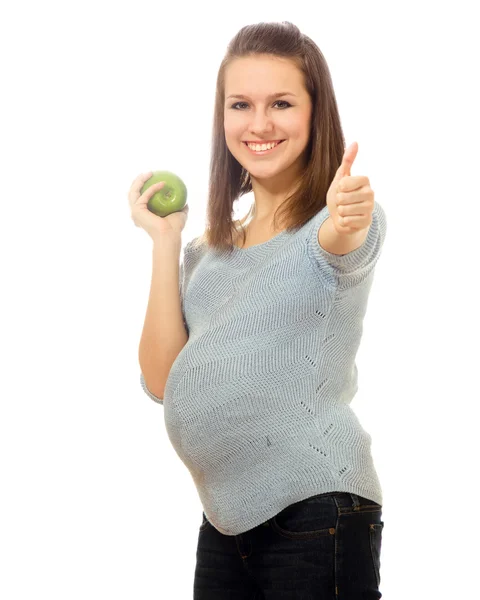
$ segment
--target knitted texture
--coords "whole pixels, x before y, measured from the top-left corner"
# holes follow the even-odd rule
[[[182,308],[189,339],[173,364],[167,380],[163,399],[155,397],[147,388],[142,374],[139,381],[149,397],[163,405],[166,431],[175,450],[194,480],[206,517],[217,530],[226,535],[237,535],[261,524],[290,505],[317,494],[333,492],[350,492],[382,504],[382,489],[371,457],[371,438],[349,405],[358,388],[356,359],[374,271],[386,234],[386,214],[376,201],[367,238],[360,248],[342,256],[329,253],[318,244],[318,230],[329,214],[327,205],[295,232],[284,231],[264,243],[242,249],[235,247],[232,255],[188,242],[180,267],[180,293]]]

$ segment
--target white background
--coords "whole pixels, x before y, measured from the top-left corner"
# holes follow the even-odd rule
[[[473,597],[478,589],[478,421],[478,356],[479,192],[478,33],[470,2],[291,2],[187,3],[89,1],[77,2],[16,2],[0,10],[1,95],[0,332],[0,597],[6,600],[46,598],[50,600],[192,598],[196,545],[202,509],[193,481],[171,446],[163,424],[163,407],[151,401],[139,386],[138,348],[150,288],[152,240],[132,223],[126,194],[132,181],[140,172],[169,169],[183,177],[188,189],[189,215],[182,246],[204,230],[215,81],[228,42],[242,26],[261,21],[291,21],[317,42],[331,69],[347,145],[357,140],[360,148],[351,175],[366,175],[388,217],[388,235],[377,267],[358,357],[359,390],[351,405],[373,439],[372,451],[384,492],[381,590],[386,600]]]

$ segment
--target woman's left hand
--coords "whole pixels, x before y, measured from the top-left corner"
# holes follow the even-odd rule
[[[372,214],[374,207],[374,194],[367,176],[350,176],[350,170],[358,152],[358,145],[356,141],[346,149],[343,160],[327,193],[327,205],[333,225],[338,234],[347,235],[352,235],[369,228],[372,221]]]

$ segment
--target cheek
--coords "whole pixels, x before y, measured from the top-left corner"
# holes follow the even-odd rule
[[[225,140],[227,147],[234,156],[237,154],[238,138],[239,137],[231,127],[225,126],[224,129]]]
[[[292,132],[292,136],[299,139],[303,139],[304,137],[309,135],[309,124],[306,122],[304,117],[300,116],[294,120],[290,124],[290,128]]]
[[[232,143],[237,136],[238,138],[239,131],[239,127],[234,125],[236,124],[229,121],[225,120],[224,125],[224,129],[225,135],[227,142],[232,140]]]

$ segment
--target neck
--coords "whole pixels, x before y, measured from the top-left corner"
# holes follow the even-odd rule
[[[298,189],[301,181],[301,175],[288,169],[271,179],[259,179],[251,176],[252,189],[254,196],[254,209],[252,221],[265,224],[269,222],[273,222],[273,216],[276,211],[289,195]]]

